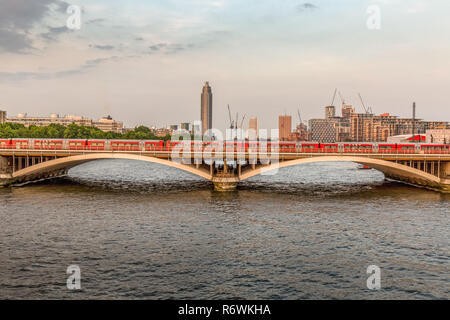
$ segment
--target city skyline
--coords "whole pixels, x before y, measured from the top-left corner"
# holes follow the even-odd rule
[[[449,75],[444,71],[449,69],[449,22],[435,17],[450,8],[446,1],[411,1],[406,4],[396,1],[347,1],[338,5],[333,1],[311,1],[311,7],[300,1],[285,1],[281,4],[269,1],[243,3],[235,1],[146,2],[133,0],[127,5],[117,1],[77,1],[83,8],[81,30],[65,30],[67,16],[62,1],[38,0],[30,4],[17,3],[15,8],[3,4],[1,29],[5,36],[0,43],[0,56],[4,62],[0,71],[0,109],[7,109],[10,115],[26,111],[30,114],[79,113],[96,119],[108,114],[123,120],[129,128],[140,124],[161,126],[167,124],[198,120],[198,87],[207,80],[214,84],[214,126],[223,129],[228,126],[227,105],[260,119],[260,128],[277,128],[277,114],[285,112],[294,116],[298,107],[306,119],[322,117],[324,106],[330,104],[333,89],[338,86],[348,104],[352,104],[358,112],[364,112],[356,93],[361,92],[366,102],[378,114],[388,112],[403,117],[410,117],[410,104],[417,101],[417,117],[425,120],[450,119],[450,111],[446,98]],[[374,3],[380,6],[382,25],[380,31],[366,28],[367,6]]]

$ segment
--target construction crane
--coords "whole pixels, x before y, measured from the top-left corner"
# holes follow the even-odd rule
[[[302,121],[301,114],[300,115],[300,110],[298,109],[297,111],[299,119],[299,122],[301,125]]]
[[[330,106],[334,106],[334,103],[337,91],[337,89],[336,87],[333,95],[333,97],[332,101],[330,105]]]
[[[371,114],[372,112],[372,111],[371,107],[366,107],[362,98],[361,94],[359,93],[358,93],[360,100],[364,109],[366,113],[367,114]]]
[[[246,115],[245,113],[244,116],[242,118],[240,128],[243,129],[243,125]]]
[[[228,104],[228,109],[230,124],[230,129],[234,129],[234,125],[231,114],[230,106]]]
[[[340,91],[338,91],[339,96],[342,102],[342,105],[345,105],[345,101]]]

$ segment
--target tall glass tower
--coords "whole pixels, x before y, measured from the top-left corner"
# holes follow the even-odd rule
[[[209,82],[206,82],[203,88],[201,95],[201,112],[202,130],[202,134],[204,134],[207,130],[212,128],[212,93],[210,85],[209,87]]]

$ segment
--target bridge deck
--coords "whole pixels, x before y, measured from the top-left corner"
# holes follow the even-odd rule
[[[186,158],[221,159],[225,158],[246,159],[269,159],[290,160],[315,157],[328,156],[344,156],[353,157],[357,156],[390,161],[402,161],[406,160],[419,161],[437,161],[441,160],[446,161],[450,160],[450,154],[440,154],[406,153],[405,154],[395,153],[391,154],[387,153],[365,153],[353,152],[355,153],[346,152],[326,153],[322,152],[314,153],[292,152],[259,154],[246,152],[234,152],[229,153],[225,152],[181,152],[174,156],[172,151],[122,151],[100,150],[58,150],[12,149],[0,149],[0,156],[60,157],[66,157],[78,155],[97,154],[130,154],[155,157],[163,159],[182,158]]]

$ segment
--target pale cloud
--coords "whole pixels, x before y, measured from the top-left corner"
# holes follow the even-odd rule
[[[296,10],[299,12],[311,11],[319,8],[315,5],[311,3],[303,3],[296,6]]]
[[[428,7],[429,3],[424,1],[418,1],[420,2],[410,3],[406,11],[408,14],[415,14],[423,12],[427,7]]]
[[[97,66],[106,62],[113,61],[120,61],[123,57],[114,56],[110,56],[110,57],[87,60],[82,65],[70,69],[62,70],[51,72],[0,72],[0,82],[6,82],[6,83],[11,81],[16,82],[20,82],[30,80],[46,80],[53,79],[62,78],[83,73],[87,72],[93,68]]]
[[[450,81],[448,56],[449,52],[450,23],[444,16],[450,9],[450,2],[441,0],[418,1],[378,0],[369,1],[301,0],[231,0],[153,1],[77,0],[83,8],[81,31],[65,32],[65,15],[55,0],[11,0],[7,3],[34,3],[32,13],[19,12],[16,20],[9,9],[9,17],[0,9],[0,55],[2,62],[0,76],[1,104],[14,113],[36,103],[40,110],[60,109],[60,113],[72,113],[76,109],[88,116],[102,100],[96,98],[105,90],[109,92],[111,105],[116,111],[115,117],[127,121],[128,126],[143,121],[147,124],[165,124],[197,120],[200,89],[204,81],[209,80],[213,86],[215,125],[225,125],[227,115],[225,106],[229,103],[247,113],[261,117],[261,126],[276,126],[276,115],[283,110],[293,113],[301,102],[306,118],[322,116],[322,105],[330,102],[328,97],[337,85],[350,100],[355,92],[362,92],[378,111],[390,111],[401,116],[403,108],[409,112],[411,99],[416,99],[423,118],[450,117],[445,88]],[[383,28],[380,32],[369,32],[366,27],[366,4],[380,4],[382,10]],[[64,98],[73,94],[74,98],[66,103]]]

